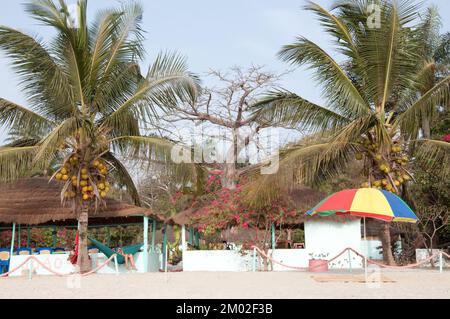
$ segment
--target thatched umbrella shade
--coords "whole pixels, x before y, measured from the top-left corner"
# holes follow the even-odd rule
[[[77,217],[75,212],[69,207],[63,207],[61,203],[60,197],[62,185],[54,181],[49,182],[47,178],[31,178],[23,179],[10,183],[1,185],[0,190],[0,224],[7,224],[37,225],[48,224],[71,225],[76,224]],[[97,212],[90,216],[90,224],[116,224],[141,222],[143,216],[149,217],[157,221],[164,221],[162,217],[154,213],[149,209],[143,208],[108,198],[105,206],[99,207]]]

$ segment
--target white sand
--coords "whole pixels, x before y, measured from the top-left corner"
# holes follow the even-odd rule
[[[117,276],[113,275],[94,275],[80,279],[81,288],[68,288],[68,283],[74,282],[64,278],[49,276],[34,276],[30,282],[27,278],[0,278],[0,298],[202,298],[351,298],[450,298],[450,270],[441,274],[433,270],[383,272],[383,275],[395,280],[395,283],[381,283],[379,287],[370,288],[364,283],[318,283],[310,277],[314,274],[302,272],[269,272],[265,273],[201,272],[167,273],[129,274]]]

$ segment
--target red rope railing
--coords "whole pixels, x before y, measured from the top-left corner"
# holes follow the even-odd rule
[[[440,252],[433,255],[417,263],[407,265],[403,266],[394,266],[386,265],[382,263],[378,262],[366,257],[352,248],[348,247],[342,251],[334,257],[327,261],[328,264],[335,260],[347,251],[351,251],[361,258],[366,259],[368,263],[371,263],[383,268],[392,268],[396,269],[407,268],[413,268],[426,263],[440,255],[440,253],[450,259],[450,255],[444,252]],[[311,267],[300,267],[288,265],[282,263],[276,260],[269,256],[257,246],[252,246],[260,255],[266,258],[272,262],[287,268],[305,271],[313,269],[322,266],[318,265]]]
[[[0,278],[4,278],[20,269],[22,267],[26,264],[31,260],[35,261],[45,269],[50,272],[61,277],[74,275],[72,274],[64,274],[56,271],[47,266],[47,265],[40,260],[34,256],[30,256],[26,259],[16,267],[13,269],[3,274],[0,274]],[[117,254],[113,254],[110,258],[108,258],[105,262],[98,266],[94,269],[88,272],[80,274],[84,277],[92,274],[97,272],[101,269],[105,267],[116,255]]]

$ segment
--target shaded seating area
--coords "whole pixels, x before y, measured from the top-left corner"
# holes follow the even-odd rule
[[[9,229],[12,233],[10,247],[1,247],[2,264],[7,270],[10,265],[11,257],[22,255],[48,255],[69,254],[66,248],[57,247],[58,241],[56,227],[77,229],[77,215],[70,207],[62,207],[60,198],[61,186],[58,182],[49,182],[47,178],[39,178],[22,179],[2,186],[0,190],[0,231]],[[155,252],[156,236],[152,234],[151,243],[149,237],[149,224],[151,225],[152,233],[156,233],[157,228],[163,220],[159,215],[155,214],[150,210],[107,197],[105,206],[99,207],[97,211],[90,214],[89,221],[89,228],[102,227],[114,227],[118,225],[142,225],[143,233],[143,241],[140,245],[140,250],[143,255],[143,271],[148,271],[148,251]],[[29,247],[29,229],[39,227],[53,227],[53,247],[39,247],[35,248]],[[20,247],[17,234],[25,229],[28,234],[27,247]],[[99,253],[98,247],[91,245],[88,253],[95,254]]]
[[[0,273],[6,272],[9,267],[10,257],[10,250],[4,248],[0,248]]]

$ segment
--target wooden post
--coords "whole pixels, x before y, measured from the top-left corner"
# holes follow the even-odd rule
[[[148,247],[148,217],[146,216],[144,216],[143,223],[143,256],[144,262],[143,264],[144,268],[144,272],[148,272],[148,260],[149,256]]]
[[[276,237],[275,224],[272,223],[271,227],[272,239],[272,248],[273,250],[276,249]]]
[[[30,227],[28,227],[27,230],[27,247],[30,248],[31,248],[30,245],[31,247],[30,237],[31,239]]]
[[[53,226],[52,234],[53,244],[53,248],[56,248],[57,244],[57,235],[56,237],[57,232],[56,225]]]
[[[151,246],[152,252],[155,252],[156,250],[156,246],[155,248],[156,242],[156,220],[153,220],[152,223],[152,241]]]
[[[167,264],[166,266],[167,260],[167,227],[166,223],[163,227],[163,233],[164,231],[163,237],[162,256],[163,270],[166,270]]]
[[[16,225],[17,224],[13,223],[12,230],[11,246],[10,251],[10,262],[12,257],[13,255],[14,249],[15,233]]]

